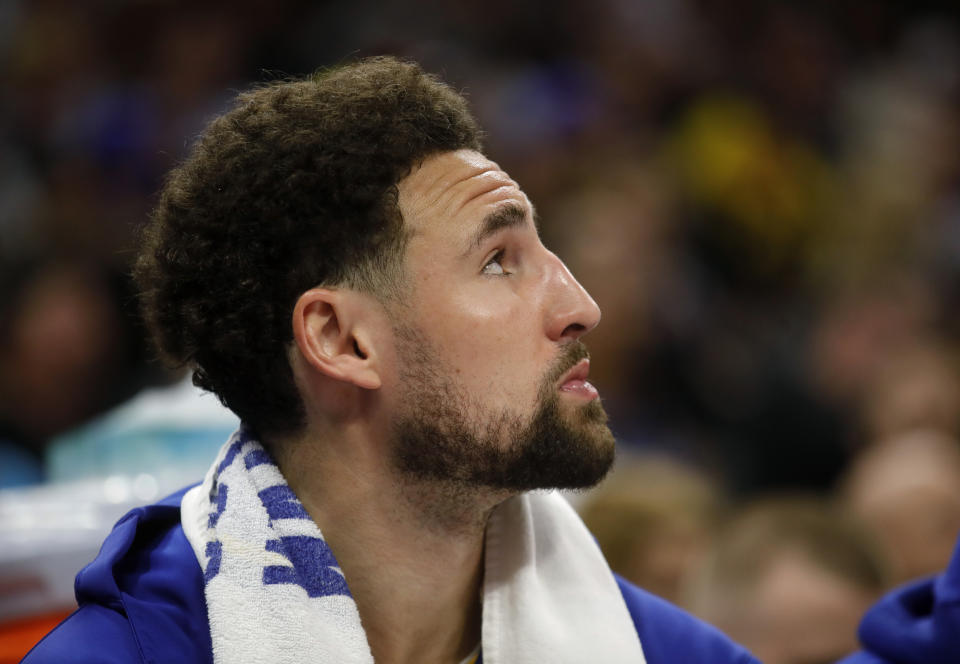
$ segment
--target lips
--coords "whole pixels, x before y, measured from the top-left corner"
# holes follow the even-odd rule
[[[583,359],[571,368],[560,380],[560,391],[581,397],[588,400],[596,399],[599,395],[595,387],[586,380],[589,374],[590,363],[588,359]]]
[[[567,382],[576,380],[583,381],[587,379],[589,373],[590,363],[589,359],[582,359],[577,363],[561,377],[561,384],[566,384]]]

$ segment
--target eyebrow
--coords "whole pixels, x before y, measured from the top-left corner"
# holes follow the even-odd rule
[[[513,204],[509,204],[495,210],[485,217],[471,237],[468,252],[478,247],[488,238],[504,228],[522,227],[528,224],[526,211],[520,206]],[[537,215],[534,210],[533,215],[535,229],[539,226]]]

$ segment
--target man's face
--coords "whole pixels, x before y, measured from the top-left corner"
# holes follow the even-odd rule
[[[599,323],[599,309],[560,261],[542,245],[534,225],[531,205],[520,189],[498,166],[478,153],[464,150],[432,156],[399,184],[399,205],[410,235],[404,266],[411,289],[403,305],[394,309],[397,365],[394,462],[407,476],[512,490],[590,486],[601,479],[612,463],[614,440],[595,389],[585,380],[589,365],[580,337]]]

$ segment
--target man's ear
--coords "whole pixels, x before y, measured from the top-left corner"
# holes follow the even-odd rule
[[[294,308],[292,324],[295,343],[306,362],[316,370],[334,379],[353,384],[364,389],[378,389],[381,384],[377,359],[371,344],[372,336],[365,326],[373,324],[373,317],[368,315],[372,300],[354,291],[314,288],[301,294]]]

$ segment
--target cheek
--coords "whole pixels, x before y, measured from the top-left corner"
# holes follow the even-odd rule
[[[466,381],[477,383],[492,381],[516,383],[523,376],[530,373],[530,367],[533,363],[532,350],[523,343],[521,336],[512,327],[481,320],[476,320],[458,329],[453,329],[443,344],[445,355],[455,369]]]
[[[538,317],[528,298],[521,297],[504,286],[483,284],[476,288],[464,288],[448,297],[439,297],[430,302],[425,302],[423,320],[428,321],[427,326],[450,352],[460,352],[469,357],[485,350],[497,351],[505,353],[522,346],[535,343],[542,335],[542,325],[538,325]],[[524,350],[529,355],[530,347]]]
[[[474,303],[467,303],[454,314],[438,318],[429,332],[434,344],[459,380],[469,392],[480,395],[486,400],[492,395],[499,395],[505,406],[525,404],[533,400],[542,375],[547,366],[540,366],[550,358],[539,358],[537,342],[542,335],[538,335],[530,313],[518,307],[499,310]]]

